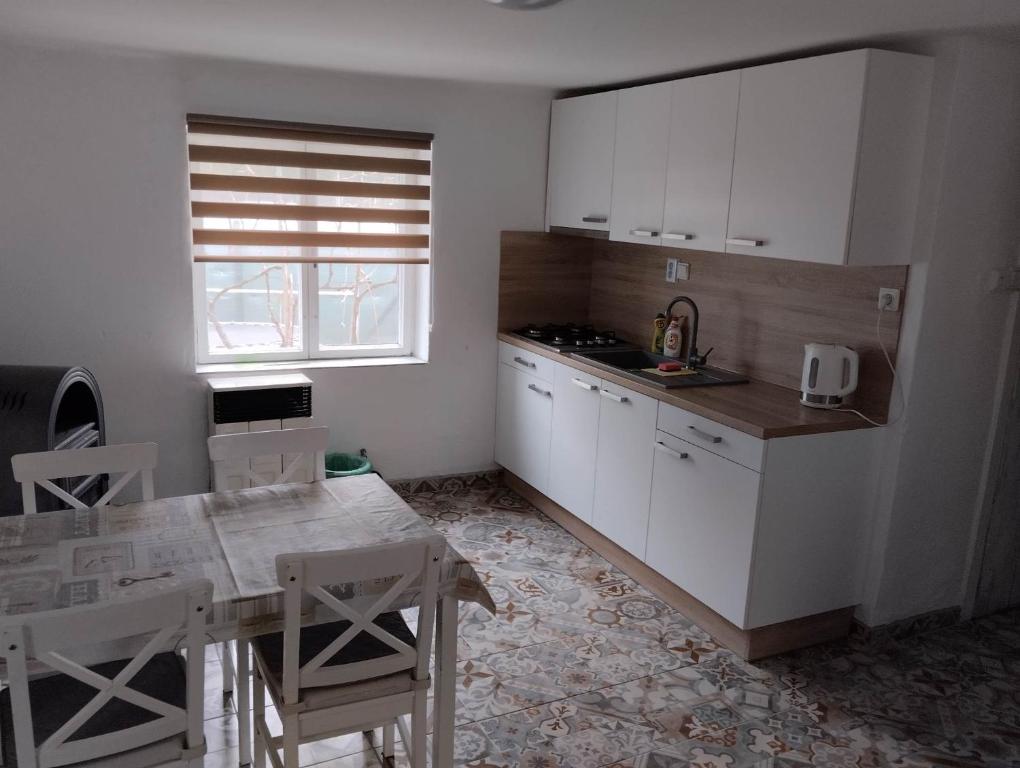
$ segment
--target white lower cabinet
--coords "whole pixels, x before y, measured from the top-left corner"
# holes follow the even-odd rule
[[[859,602],[858,555],[870,499],[868,478],[875,437],[874,430],[863,430],[762,440],[660,402],[645,563],[741,629],[755,628],[851,606]]]
[[[647,530],[653,453],[652,445],[656,427],[658,401],[603,380],[600,391],[600,402],[592,527],[639,559],[644,559]]]
[[[557,363],[554,371],[552,428],[550,450],[550,468],[547,495],[561,506],[585,522],[592,524],[600,403],[601,379]]]
[[[659,431],[656,437],[647,549],[644,562],[737,626],[744,626],[754,543],[761,474],[680,439]]]
[[[498,380],[496,462],[510,471],[741,629],[751,629],[851,606],[859,602],[859,560],[870,501],[870,475],[877,430],[861,430],[763,440],[542,356],[532,368],[512,359],[516,349],[503,344]]]
[[[550,383],[500,362],[497,387],[497,408],[495,461],[540,491],[546,494],[549,472],[550,435],[552,422],[553,398]]]

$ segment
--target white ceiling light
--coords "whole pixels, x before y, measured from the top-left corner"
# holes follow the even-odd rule
[[[556,4],[562,0],[486,0],[490,3],[499,7],[512,10],[532,10],[547,7]]]

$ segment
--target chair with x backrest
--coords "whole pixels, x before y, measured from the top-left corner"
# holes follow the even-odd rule
[[[429,678],[429,665],[440,569],[447,542],[437,535],[412,541],[331,552],[284,554],[276,558],[277,577],[284,590],[284,632],[255,638],[255,768],[265,768],[267,754],[275,768],[298,768],[298,744],[383,726],[383,756],[391,758],[394,752],[394,724],[400,729],[412,768],[425,768],[426,707]],[[396,598],[417,584],[418,632],[412,633],[398,610],[391,609]],[[265,693],[267,688],[282,723],[282,736],[273,736],[265,720]],[[302,613],[308,611],[309,597],[317,606],[316,618],[340,618],[331,622],[302,627]],[[409,732],[402,718],[408,714],[412,717]],[[375,585],[377,589],[360,589],[357,585]]]
[[[0,655],[6,660],[9,688],[0,695],[0,727],[3,731],[4,764],[27,768],[54,768],[61,766],[140,768],[176,761],[186,765],[199,761],[206,751],[203,730],[204,664],[205,627],[212,593],[211,581],[199,580],[172,590],[134,599],[11,616],[0,619]],[[114,641],[140,650],[133,657],[87,666],[74,660],[89,645],[105,645]],[[172,649],[183,642],[187,660]],[[37,675],[40,666],[52,670],[57,674]]]
[[[212,436],[208,438],[208,449],[213,468],[213,487],[215,491],[229,490],[231,476],[241,474],[255,486],[296,482],[293,478],[299,469],[308,466],[309,460],[314,465],[311,474],[313,481],[325,480],[325,452],[328,446],[329,432],[328,427],[310,427]],[[235,652],[234,645],[229,641],[222,643],[223,691],[226,696],[233,690],[234,679],[239,683],[235,699],[239,717],[240,763],[247,764],[250,747],[250,713],[248,703],[248,642],[238,639]],[[266,456],[283,457],[279,464],[281,471],[265,475],[252,469],[251,460]]]
[[[300,482],[292,479],[299,468],[307,465],[309,457],[314,458],[313,480],[325,480],[325,452],[328,446],[329,432],[328,427],[309,427],[212,436],[208,438],[208,448],[214,476],[214,490],[226,490],[228,486],[228,473],[240,471],[255,486]],[[249,460],[264,456],[282,456],[287,460],[281,471],[265,475],[252,469]]]
[[[28,515],[36,512],[36,485],[46,490],[72,508],[81,510],[104,506],[114,499],[136,475],[140,475],[143,500],[154,499],[153,473],[158,459],[158,444],[150,443],[108,445],[98,447],[20,454],[11,457],[14,479],[22,485],[23,512]],[[121,474],[98,501],[91,505],[86,504],[55,484],[52,480],[87,476]]]

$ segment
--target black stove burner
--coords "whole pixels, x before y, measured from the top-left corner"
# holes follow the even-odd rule
[[[583,348],[613,346],[620,343],[614,330],[602,330],[596,331],[592,325],[560,324],[549,324],[541,326],[532,324],[513,332],[517,335],[539,343],[548,345],[558,349],[573,348]]]

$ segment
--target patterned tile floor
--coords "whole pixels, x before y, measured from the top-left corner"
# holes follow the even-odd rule
[[[399,484],[396,489],[464,554],[474,561],[499,607],[495,617],[473,604],[462,607],[457,688],[456,765],[477,768],[595,768],[602,765],[617,768],[744,768],[748,766],[941,766],[1020,767],[1020,610],[899,640],[829,644],[752,664],[745,663],[509,490],[488,476]],[[379,765],[359,734],[302,748],[302,764],[332,768],[367,768]],[[211,752],[205,765],[236,766],[236,719],[231,711],[213,711],[207,729]],[[218,666],[211,664],[209,706],[218,707]]]

